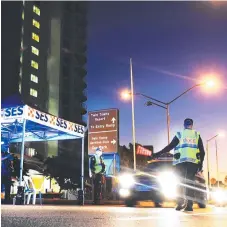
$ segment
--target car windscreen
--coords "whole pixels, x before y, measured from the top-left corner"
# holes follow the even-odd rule
[[[147,172],[152,172],[161,171],[167,169],[171,169],[172,167],[172,162],[170,161],[160,161],[162,162],[157,162],[149,163],[146,167],[144,171]]]

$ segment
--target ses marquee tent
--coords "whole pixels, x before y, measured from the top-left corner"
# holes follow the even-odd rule
[[[24,142],[45,141],[60,140],[77,139],[81,139],[82,143],[82,152],[81,175],[81,188],[84,192],[84,144],[85,126],[77,124],[40,111],[33,108],[27,105],[22,105],[18,106],[14,106],[1,109],[1,143],[4,144],[22,142],[21,150],[20,173],[20,178],[19,183],[21,187],[22,181],[23,166],[24,152]]]

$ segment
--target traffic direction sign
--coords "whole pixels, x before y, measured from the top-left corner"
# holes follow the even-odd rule
[[[116,153],[118,152],[119,142],[119,113],[118,109],[109,109],[105,110],[102,110],[90,112],[88,114],[88,121],[89,119],[88,126],[89,126],[88,133],[88,150],[89,154],[93,154],[95,151],[97,147],[101,147],[103,149],[103,153]]]

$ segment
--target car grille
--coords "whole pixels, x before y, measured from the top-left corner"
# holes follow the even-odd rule
[[[149,186],[157,185],[157,182],[155,178],[153,177],[142,175],[136,177],[136,182],[137,184],[141,184]]]

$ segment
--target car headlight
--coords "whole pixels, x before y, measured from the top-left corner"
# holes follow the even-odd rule
[[[135,182],[134,177],[130,174],[124,174],[118,177],[118,178],[121,188],[129,188],[133,186]]]
[[[177,195],[177,186],[179,182],[177,177],[174,173],[170,172],[163,172],[159,174],[158,179],[159,182],[161,186],[161,189],[164,195],[169,198],[175,198]]]
[[[130,190],[129,189],[125,189],[121,188],[119,191],[120,196],[123,198],[125,198],[130,196]]]
[[[221,203],[222,203],[227,201],[227,193],[223,190],[221,189],[216,190],[218,191],[213,192],[213,197],[216,202]]]

